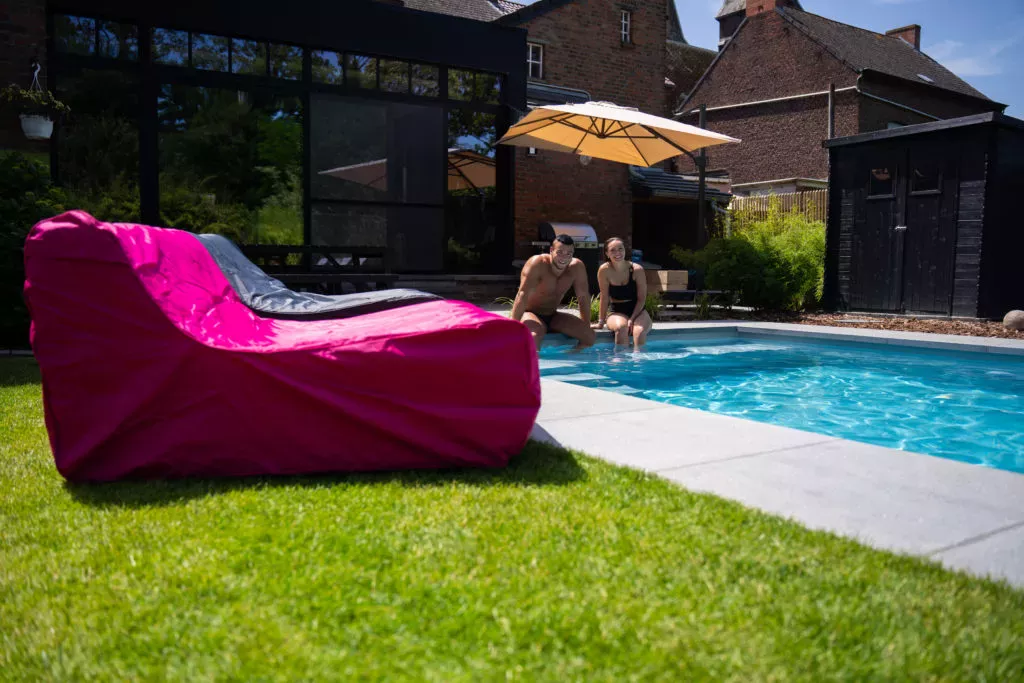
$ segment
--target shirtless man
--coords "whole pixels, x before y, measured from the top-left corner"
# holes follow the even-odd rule
[[[552,243],[549,253],[536,255],[529,259],[522,270],[520,287],[514,302],[511,317],[524,323],[532,333],[538,350],[546,333],[550,332],[561,333],[578,340],[580,346],[591,346],[595,340],[595,333],[590,324],[590,297],[585,266],[579,259],[573,258],[574,242],[569,235],[558,235]],[[580,312],[579,317],[557,311],[558,306],[571,285],[574,289]]]

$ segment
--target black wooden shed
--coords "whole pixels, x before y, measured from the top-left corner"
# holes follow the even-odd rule
[[[824,301],[828,309],[941,315],[1000,319],[1007,311],[1024,305],[1024,122],[995,112],[892,129],[825,141],[831,158]]]

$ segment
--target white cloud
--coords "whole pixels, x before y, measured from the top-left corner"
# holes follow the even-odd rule
[[[963,43],[958,41],[950,40],[944,40],[926,49],[925,52],[934,59],[941,62],[953,56],[959,49],[963,47]]]
[[[923,51],[951,71],[961,77],[995,76],[1004,72],[1001,54],[1021,40],[1021,35],[1010,38],[967,47],[961,41],[945,40],[927,48]]]

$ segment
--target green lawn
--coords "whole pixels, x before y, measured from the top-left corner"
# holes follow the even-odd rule
[[[1024,591],[952,573],[926,562],[880,552],[706,495],[696,495],[649,476],[561,450],[531,444],[506,470],[68,486],[53,468],[43,424],[37,371],[32,360],[0,359],[0,680],[505,680],[944,680],[1013,681],[1024,677]]]

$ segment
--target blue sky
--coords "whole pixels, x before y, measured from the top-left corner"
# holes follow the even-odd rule
[[[922,25],[922,50],[992,99],[1008,105],[1007,114],[1024,119],[1024,0],[800,0],[806,11],[859,27],[880,32],[914,23]],[[675,0],[687,41],[698,46],[717,49],[718,25],[714,17],[721,5],[721,0]]]

